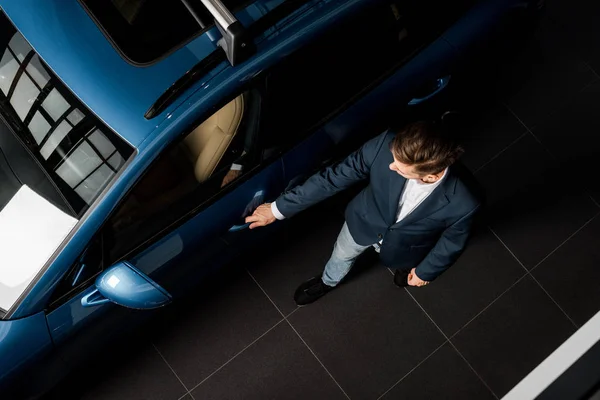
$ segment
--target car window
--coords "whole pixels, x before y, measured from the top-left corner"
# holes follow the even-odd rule
[[[137,183],[109,220],[106,228],[105,243],[109,260],[112,264],[180,219],[198,210],[201,205],[224,190],[234,185],[260,162],[257,135],[261,97],[257,90],[250,90],[229,101],[208,118],[194,126],[191,131],[162,154]]]
[[[204,32],[213,27],[214,19],[200,1],[189,1],[190,5],[200,20],[204,28],[195,20],[182,1],[178,0],[166,2],[162,0],[80,0],[81,3],[102,29],[105,34],[125,58],[135,63],[144,64],[154,61],[195,36]],[[230,10],[235,11],[250,3],[250,0],[224,0],[223,2]]]
[[[270,145],[284,145],[294,141],[324,121],[331,114],[342,109],[363,91],[405,59],[421,44],[420,36],[416,35],[408,17],[404,12],[403,8],[395,3],[372,6],[353,18],[335,25],[325,34],[313,43],[291,55],[269,73],[266,84],[268,92],[268,141]]]
[[[102,271],[104,266],[103,261],[103,256],[102,235],[97,235],[75,263],[63,278],[51,296],[49,303],[51,310],[62,304],[74,294],[79,292],[83,289],[89,287],[95,277]]]

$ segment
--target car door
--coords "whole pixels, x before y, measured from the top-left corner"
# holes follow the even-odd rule
[[[281,161],[275,160],[267,163],[262,159],[257,137],[259,126],[260,110],[253,101],[260,101],[260,92],[244,93],[220,104],[219,112],[244,96],[243,114],[251,119],[239,120],[239,129],[253,136],[249,139],[238,132],[239,140],[232,140],[217,164],[208,172],[203,153],[194,147],[212,124],[203,121],[164,151],[125,197],[68,275],[53,303],[47,319],[52,337],[63,358],[73,365],[78,365],[90,350],[99,349],[104,342],[153,314],[150,310],[134,310],[103,301],[94,283],[100,272],[123,260],[175,298],[184,294],[201,279],[234,257],[235,251],[228,240],[248,231],[242,217],[251,214],[260,203],[274,199],[282,190],[283,179]],[[224,184],[225,178],[239,162],[243,167],[229,183]]]
[[[440,36],[443,26],[429,22],[429,10],[399,1],[373,2],[358,15],[340,22],[318,41],[288,58],[266,77],[269,94],[269,128],[273,135],[271,139],[275,144],[287,150],[284,157],[285,177],[289,189],[317,170],[326,162],[339,158],[391,125],[398,124],[410,118],[407,114],[411,114],[448,85],[455,58],[454,49]],[[285,129],[288,133],[281,144],[277,142],[277,133]]]

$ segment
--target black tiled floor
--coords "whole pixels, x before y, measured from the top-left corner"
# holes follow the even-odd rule
[[[556,21],[561,25],[569,43],[574,49],[582,60],[586,61],[596,72],[600,71],[600,53],[598,49],[600,45],[600,30],[597,23],[600,12],[600,4],[594,1],[580,0],[573,1],[549,1],[547,13],[552,20]]]
[[[558,26],[552,21],[548,19],[542,19],[532,41],[522,49],[516,60],[505,66],[504,78],[499,85],[504,93],[501,97],[507,104],[530,129],[539,123],[551,112],[566,102],[574,95],[588,84],[597,79],[595,72],[583,61],[575,53]]]
[[[404,290],[394,286],[390,272],[382,267],[373,266],[330,293],[318,302],[302,308],[290,317],[290,321],[352,399],[376,398],[440,345],[445,339]]]
[[[221,277],[224,282],[218,282],[213,294],[204,298],[190,300],[190,304],[179,312],[167,312],[160,324],[163,328],[153,334],[154,341],[158,349],[188,388],[193,387],[256,339],[283,318],[272,304],[244,271]]]
[[[422,400],[461,400],[468,399],[487,400],[495,399],[494,396],[469,367],[452,346],[447,343],[438,350],[405,379],[403,380],[381,399],[386,400],[399,399]]]
[[[600,246],[600,220],[597,216],[592,222],[580,231],[534,270],[533,274],[550,294],[573,319],[579,324],[583,324],[600,309],[600,292],[599,288],[600,276]]]
[[[534,134],[548,147],[552,154],[560,160],[563,169],[569,173],[568,179],[575,185],[586,188],[592,193],[596,200],[600,202],[600,180],[593,176],[593,172],[597,167],[595,163],[600,155],[600,136],[596,133],[600,131],[600,119],[598,115],[598,109],[600,109],[600,81],[590,85],[575,96],[573,100],[562,108],[534,130]]]
[[[463,132],[463,145],[466,151],[461,160],[471,171],[476,171],[489,161],[500,152],[505,149],[526,132],[526,128],[518,121],[514,115],[501,104],[495,104],[491,108],[483,110],[483,115],[478,115],[478,118],[473,118]]]
[[[494,231],[515,254],[520,261],[528,268],[532,268],[595,214],[599,208],[581,187],[576,185],[568,190],[559,190],[569,180],[569,176],[548,153],[533,136],[527,135],[476,174],[480,182],[486,187],[489,198],[489,206],[488,213],[490,225]]]
[[[480,316],[451,339],[458,349],[494,392],[499,396],[506,394],[512,387],[574,332],[575,328],[562,312],[532,278],[525,277]]]
[[[489,230],[483,229],[474,234],[467,249],[455,265],[441,276],[432,284],[424,288],[409,288],[411,293],[444,332],[448,337],[452,335],[466,323],[526,273],[523,268]]]
[[[345,395],[330,377],[293,330],[287,322],[282,322],[258,341],[254,346],[225,366],[208,380],[192,391],[194,398],[203,400],[238,399],[248,400],[285,399],[346,399]]]
[[[110,363],[105,366],[104,373],[104,381],[91,386],[82,397],[77,396],[72,399],[79,398],[86,400],[158,400],[177,399],[186,393],[185,389],[152,345],[146,345],[141,348],[131,352],[129,357],[122,359],[117,363]]]

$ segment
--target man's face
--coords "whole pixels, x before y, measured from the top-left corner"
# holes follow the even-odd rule
[[[390,170],[395,172],[407,179],[417,179],[423,182],[428,183],[432,183],[438,180],[443,174],[435,175],[431,174],[425,175],[421,175],[414,171],[414,166],[403,163],[397,160],[394,155],[394,160],[389,166]]]

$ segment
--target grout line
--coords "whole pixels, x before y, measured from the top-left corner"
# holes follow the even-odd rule
[[[296,312],[302,307],[298,306],[291,312],[289,313],[285,316],[286,320],[288,318]]]
[[[292,329],[297,335],[311,353],[312,353],[315,358],[335,383],[346,397],[346,398],[350,400],[349,396],[344,390],[331,373],[325,366],[314,352],[302,337],[292,324],[286,319],[286,321]]]
[[[479,167],[473,172],[474,176],[476,174],[485,167],[500,156],[509,149],[515,144],[520,141],[523,137],[527,135],[527,129],[525,132],[521,134],[518,138],[511,142],[511,143],[501,150],[489,160]]]
[[[433,319],[426,311],[410,292],[406,286],[405,288],[404,288],[406,292],[419,307],[422,311],[427,317],[434,325],[437,328],[448,342],[449,338]]]
[[[275,303],[259,283],[250,272],[251,271],[245,270],[248,274],[273,305],[279,312],[283,318],[304,344],[323,368],[338,387],[348,400],[350,400],[349,396],[344,390],[339,383],[333,376],[309,345],[308,345],[304,339],[277,306]],[[301,307],[297,307],[296,309],[287,315],[291,315]]]
[[[573,237],[582,230],[590,223],[599,215],[600,215],[600,211],[599,211],[591,218],[586,222],[578,229],[573,233],[546,256],[534,266],[531,268],[530,273],[534,270],[553,254]]]
[[[576,39],[574,35],[575,31],[562,21],[546,13],[545,18],[558,28],[558,31],[562,33],[563,37],[566,36],[569,42],[575,41]],[[581,48],[577,48],[572,50],[578,61],[582,62],[595,74],[597,78],[600,78],[600,74],[590,65],[586,58],[582,53]]]
[[[555,304],[563,313],[573,325],[578,331],[579,327],[579,326],[566,312],[559,304],[550,294],[535,277],[531,274],[528,275],[540,286],[540,287],[546,294]]]
[[[419,303],[409,290],[405,287],[404,289],[423,312],[436,327],[440,332],[446,339],[446,341],[424,360],[420,363],[408,373],[389,389],[384,394],[388,392],[401,381],[432,355],[440,348],[446,343],[449,343],[465,362],[476,376],[497,400],[499,399],[495,393],[489,386],[458,349],[451,340],[437,324],[433,319],[426,311],[423,306]],[[390,268],[388,269],[392,275],[394,274]],[[479,314],[473,318],[474,320]],[[383,396],[382,394],[378,400]],[[454,337],[455,335],[451,336]]]
[[[281,315],[285,320],[287,318],[272,299],[271,298],[262,287],[251,273],[250,271],[246,269],[246,272],[267,298]]]
[[[262,338],[279,325],[286,320],[283,318],[280,320],[265,332],[245,347],[237,353],[222,365],[205,378],[199,383],[189,390],[191,392],[197,388],[223,368],[231,362],[250,347]]]
[[[482,314],[495,303],[505,294],[515,286],[528,275],[524,274],[504,291],[493,300],[489,304],[473,317],[468,321],[449,338],[450,340],[456,336]]]
[[[487,228],[506,249],[519,264],[520,264],[527,274],[530,272],[514,253],[504,242],[488,224]]]
[[[502,103],[517,120],[525,127],[527,131],[538,143],[554,160],[556,162],[560,165],[562,163],[550,150],[533,132],[518,116],[506,103]],[[595,205],[600,209],[600,203],[596,201],[589,191],[586,186],[583,186],[583,192],[588,195],[588,196]],[[598,79],[596,79],[584,86],[579,93],[580,93],[586,89],[590,86],[598,81]]]
[[[438,325],[424,308],[416,299],[405,286],[405,290],[413,300],[436,327],[440,332],[446,339],[446,340],[455,350],[467,364],[473,372],[484,385],[492,394],[497,400],[499,398],[495,393],[471,365],[462,354]]]
[[[450,339],[449,343],[472,371],[486,387],[494,397],[498,400],[499,398],[496,394],[488,385],[485,381],[474,368],[471,364],[459,350]]]
[[[170,364],[163,355],[158,348],[153,342],[152,345],[153,346],[155,350],[166,364],[182,385],[184,388],[186,392],[182,397],[185,397],[188,393],[194,400],[194,398],[190,391],[175,371]]]
[[[421,365],[431,357],[441,348],[449,342],[450,341],[446,340],[424,359],[416,365],[402,377],[388,389],[377,398],[377,400],[379,400],[382,398],[395,387],[399,384],[414,371]]]
[[[560,310],[575,327],[578,328],[577,324],[570,317],[558,303],[555,299],[550,296],[550,295],[530,272],[525,266],[508,247],[502,240],[494,231],[491,227],[487,227],[500,242],[511,254],[519,263],[526,271],[526,275],[533,279],[548,296],[556,305]]]

